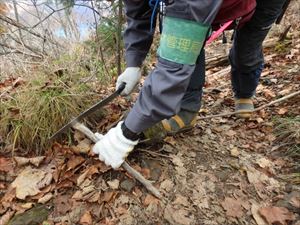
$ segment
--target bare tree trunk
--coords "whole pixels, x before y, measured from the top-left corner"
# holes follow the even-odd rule
[[[66,17],[66,18],[69,28],[71,36],[77,41],[81,40],[80,39],[80,33],[77,27],[77,25],[74,20],[72,16],[73,15],[70,15]]]
[[[57,15],[58,15],[58,19],[62,27],[66,38],[68,37],[68,31],[67,27],[65,23],[62,15],[61,12],[58,12]],[[59,8],[58,1],[54,1],[56,2],[56,7]]]
[[[17,7],[17,3],[16,0],[13,0],[13,6],[14,10],[15,18],[18,23],[20,23],[19,15]],[[18,29],[19,37],[19,38],[22,43],[24,42],[22,38],[22,33],[21,29]]]

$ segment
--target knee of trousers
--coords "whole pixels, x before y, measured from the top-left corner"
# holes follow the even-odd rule
[[[246,49],[245,51],[237,50],[233,47],[230,51],[229,58],[230,63],[233,70],[237,70],[243,73],[246,73],[251,72],[261,67],[264,63],[264,58],[263,54],[262,49],[257,49],[249,53]]]
[[[146,80],[143,88],[141,92],[142,96],[142,103],[149,111],[149,115],[161,117],[169,117],[175,115],[180,109],[180,103],[188,86],[190,80],[191,74],[194,70],[194,66],[188,65],[179,64],[172,62],[159,58],[157,66]]]

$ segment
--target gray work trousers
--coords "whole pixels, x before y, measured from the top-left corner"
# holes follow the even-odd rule
[[[186,65],[175,63],[158,57],[157,67],[152,71],[146,80],[136,103],[128,115],[125,121],[126,126],[133,132],[139,133],[152,126],[163,119],[169,118],[177,113],[182,109],[196,112],[200,109],[201,103],[202,90],[205,79],[205,60],[204,51],[201,52],[195,65]],[[256,89],[261,71],[263,62],[262,43],[268,32],[272,24],[280,12],[285,0],[257,0],[257,9],[251,20],[241,29],[236,32],[233,48],[230,53],[230,60],[232,68],[232,85],[236,97],[251,97]],[[192,15],[197,15],[196,11],[194,3]],[[176,11],[177,15],[181,15],[179,11]],[[198,21],[196,16],[194,21]]]

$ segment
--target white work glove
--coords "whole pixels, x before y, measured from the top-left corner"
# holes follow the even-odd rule
[[[117,90],[123,81],[124,83],[125,81],[126,85],[124,89],[121,93],[122,96],[125,96],[130,94],[141,79],[141,69],[138,67],[129,67],[125,69],[125,70],[118,78],[116,84],[116,85]]]
[[[99,154],[99,158],[100,160],[105,162],[106,165],[110,166],[115,169],[119,168],[122,164],[127,156],[133,149],[138,143],[138,140],[134,141],[127,139],[123,134],[123,132],[121,128],[123,121],[120,121],[117,126],[109,130],[107,134],[101,137],[97,135],[96,136],[101,139],[94,145],[93,150],[94,154]]]

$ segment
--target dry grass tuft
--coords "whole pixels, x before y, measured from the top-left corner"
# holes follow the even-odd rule
[[[300,157],[300,116],[295,116],[297,117],[277,118],[275,120],[275,133],[277,137],[276,141],[286,147],[283,148],[288,150],[284,153],[287,153],[285,154],[295,159],[295,167],[291,173],[282,176],[282,178],[288,182],[298,185],[300,184],[300,178],[299,165],[298,161]]]
[[[52,68],[61,68],[62,63],[56,61],[54,65],[47,65],[32,71],[32,74],[28,74],[26,81],[26,85],[18,87],[15,92],[5,99],[0,99],[0,135],[5,141],[6,146],[11,145],[13,150],[17,148],[20,149],[34,151],[38,154],[42,153],[47,146],[49,137],[70,120],[84,110],[99,100],[99,96],[93,90],[98,81],[89,79],[90,75],[89,71],[84,67],[71,60],[64,59],[63,71]],[[99,118],[100,113],[96,114]],[[83,81],[88,80],[88,82]]]
[[[297,117],[277,118],[275,120],[275,133],[277,137],[277,142],[280,142],[281,144],[285,144],[289,147],[289,151],[288,149],[287,154],[292,155],[290,156],[300,157],[300,116],[295,116]]]

